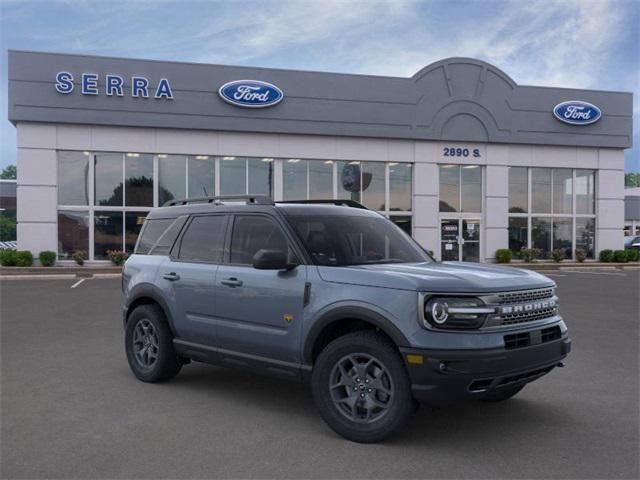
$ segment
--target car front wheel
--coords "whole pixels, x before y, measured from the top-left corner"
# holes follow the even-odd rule
[[[358,331],[338,338],[329,344],[319,355],[314,366],[312,381],[314,399],[322,417],[335,432],[348,439],[356,442],[367,443],[379,442],[398,432],[408,421],[415,410],[415,403],[411,395],[410,382],[404,365],[397,349],[389,340],[372,331]]]

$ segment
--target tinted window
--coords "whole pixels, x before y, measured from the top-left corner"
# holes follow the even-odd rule
[[[252,264],[254,255],[261,249],[277,250],[288,253],[288,243],[280,227],[274,222],[266,217],[256,216],[237,216],[234,223],[231,245],[231,263],[242,264]]]
[[[222,259],[224,243],[224,239],[227,217],[222,215],[217,215],[213,216],[198,216],[194,217],[187,227],[186,231],[182,238],[178,258],[186,261],[219,263]]]
[[[425,262],[430,260],[422,249],[390,221],[379,216],[357,216],[337,215],[335,216],[291,216],[287,218],[302,241],[315,263],[320,265],[337,266],[384,263],[398,263]]]
[[[175,219],[172,218],[168,219],[157,219],[147,220],[144,225],[142,232],[135,249],[135,254],[147,254],[160,237],[165,231],[174,221]]]

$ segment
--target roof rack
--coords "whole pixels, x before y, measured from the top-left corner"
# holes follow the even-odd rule
[[[232,195],[230,196],[214,196],[198,197],[170,200],[163,204],[163,207],[184,205],[202,203],[206,203],[221,204],[225,201],[246,201],[246,205],[274,205],[273,201],[269,196],[257,195]]]
[[[330,204],[338,206],[345,206],[353,208],[366,209],[368,208],[363,205],[355,200],[345,199],[322,199],[318,200],[295,200],[279,201],[276,203],[297,204]]]

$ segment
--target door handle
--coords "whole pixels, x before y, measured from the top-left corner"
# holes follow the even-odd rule
[[[243,282],[234,277],[233,277],[221,280],[221,284],[227,286],[234,288],[235,287],[239,287],[243,285]]]
[[[180,279],[180,277],[177,273],[173,272],[169,272],[171,273],[167,273],[163,274],[163,278],[170,281],[176,281]]]

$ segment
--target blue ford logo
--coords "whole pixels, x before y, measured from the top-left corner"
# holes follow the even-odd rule
[[[237,80],[225,84],[220,87],[219,92],[220,97],[227,102],[240,107],[256,108],[260,108],[272,106],[280,102],[284,96],[283,92],[279,88],[272,84],[265,82],[254,80]]]
[[[554,107],[553,112],[556,118],[563,122],[574,125],[584,125],[591,124],[599,120],[601,116],[601,110],[596,106],[590,103],[581,101],[567,101],[559,104]]]

